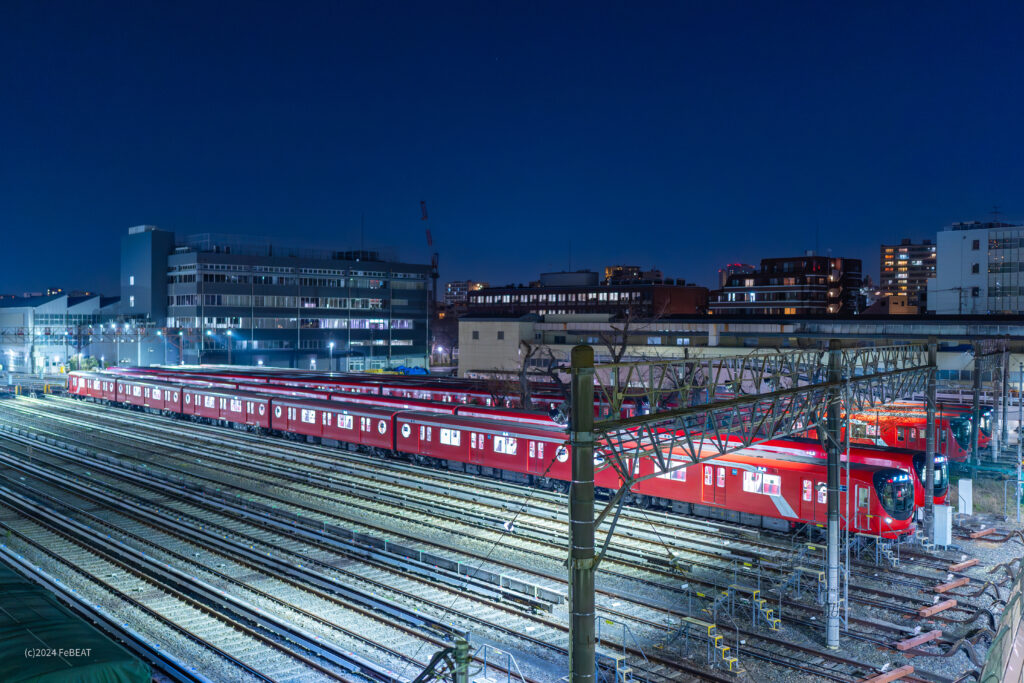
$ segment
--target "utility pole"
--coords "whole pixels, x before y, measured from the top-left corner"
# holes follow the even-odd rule
[[[1004,347],[1002,356],[1001,375],[1002,384],[1001,399],[1001,414],[1000,418],[1001,434],[1000,442],[1005,448],[1008,444],[1008,415],[1007,411],[1008,407],[1009,365],[1010,360],[1009,353],[1009,343],[1008,339],[1004,343]]]
[[[979,448],[980,422],[980,399],[982,366],[980,349],[976,347],[975,352],[973,368],[973,399],[971,433],[971,456],[972,466],[976,467],[980,463]]]
[[[934,467],[936,436],[936,409],[937,339],[929,336],[928,343],[928,363],[930,367],[927,383],[927,390],[926,402],[927,406],[926,421],[926,462],[925,469],[926,473],[924,486],[925,492],[925,528],[929,538],[934,538],[932,531],[934,495]]]
[[[570,436],[572,481],[569,494],[570,549],[569,554],[570,642],[569,655],[570,683],[595,683],[595,556],[593,428],[594,424],[594,354],[591,346],[577,345],[571,351],[571,393]]]
[[[840,405],[842,370],[840,342],[837,338],[829,341],[828,366],[828,380],[830,384],[826,409],[826,436],[825,443],[827,454],[827,559],[826,644],[828,649],[839,649],[839,494],[841,429],[840,424]]]

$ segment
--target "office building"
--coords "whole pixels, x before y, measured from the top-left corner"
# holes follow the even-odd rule
[[[122,312],[139,323],[148,320],[179,340],[186,363],[225,363],[343,370],[368,370],[402,366],[427,366],[428,349],[428,265],[398,263],[372,251],[334,251],[292,248],[240,236],[201,234],[174,240],[173,234],[148,226],[131,229],[122,248]]]
[[[762,259],[758,273],[737,273],[730,275],[724,287],[713,294],[710,306],[712,314],[720,315],[854,315],[862,308],[862,277],[860,260],[816,255],[810,251],[803,257]]]
[[[897,245],[881,245],[880,250],[880,277],[879,290],[887,295],[906,295],[908,306],[915,307],[922,307],[927,299],[927,280],[935,276],[936,268],[936,245],[930,240],[924,240],[919,244],[915,244],[909,239],[904,239]]]
[[[936,276],[928,281],[927,309],[931,312],[950,315],[1018,315],[1024,313],[1024,226],[995,221],[991,222],[957,222],[937,235]]]
[[[529,314],[550,315],[567,315],[585,313],[595,313],[646,318],[703,312],[706,308],[708,293],[706,288],[686,283],[682,280],[642,281],[613,281],[606,284],[599,281],[598,273],[591,271],[544,273],[534,286],[520,286],[493,287],[470,292],[468,296],[468,310],[470,314],[481,315],[516,316]]]
[[[445,287],[444,302],[445,306],[451,308],[466,307],[469,291],[475,291],[489,287],[489,283],[466,280],[464,281],[458,281],[448,282]]]

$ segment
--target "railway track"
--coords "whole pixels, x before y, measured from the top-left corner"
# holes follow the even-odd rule
[[[680,670],[689,671],[691,676],[698,672],[703,677],[714,677],[713,674],[682,665],[676,664],[670,668],[676,672],[676,675],[670,676],[658,675],[656,671],[649,671],[648,680],[670,680],[676,678]],[[273,546],[264,540],[261,547],[256,545],[255,537],[251,536],[243,540],[246,540],[253,544],[253,548],[257,554],[269,553],[272,552],[276,554],[281,552],[281,548]],[[532,626],[527,626],[524,628],[522,623],[510,623],[505,635],[509,635],[517,631],[516,637],[521,640],[525,637],[521,633],[527,633],[536,628],[536,618]],[[83,477],[83,481],[87,481],[94,486],[101,477],[95,472],[97,463],[90,463],[88,469],[92,470],[93,477]],[[305,563],[315,563],[315,559],[308,556],[303,557],[288,558],[292,561],[297,561]],[[564,654],[566,650],[555,645],[553,646],[544,641],[543,646],[560,654]],[[562,632],[557,639],[553,638],[549,639],[557,642],[557,640],[565,641],[564,632],[565,628],[562,624],[557,624],[558,629]],[[501,620],[506,622],[510,622],[509,612],[504,614],[496,615],[495,621]],[[38,449],[33,457],[37,463],[45,459]],[[118,489],[123,496],[127,491],[127,487],[122,483]],[[425,602],[421,596],[416,596],[417,603],[422,606]],[[142,491],[138,490],[134,493],[146,493],[151,499],[153,494],[149,491]],[[237,520],[229,522],[236,525],[235,536],[238,537]],[[201,522],[205,525],[209,525],[211,521],[207,518]],[[125,476],[138,476],[133,472],[127,472]],[[538,644],[542,641],[537,637],[534,644]],[[177,508],[175,514],[181,514],[182,510]],[[651,665],[648,669],[657,669],[658,666]],[[261,535],[265,535],[265,530],[261,530]],[[390,580],[394,582],[395,578],[393,575]],[[451,616],[458,616],[457,611]],[[294,531],[294,526],[289,530]],[[251,513],[245,516],[251,517]],[[482,620],[476,619],[479,623]],[[223,529],[218,529],[218,531],[223,531]]]
[[[727,562],[733,563],[734,574],[747,580],[760,582],[761,577],[776,579],[789,573],[792,550],[778,544],[763,542],[750,529],[743,530],[742,549],[723,550],[736,539],[700,523],[671,526],[651,513],[641,512],[643,519],[622,521],[614,552],[627,555],[626,560],[640,558],[644,563],[657,562],[659,555],[671,564],[685,553],[687,566],[701,569],[705,575],[723,572]],[[405,506],[416,506],[437,516],[440,510],[452,507],[449,498],[460,496],[458,508],[452,510],[451,518],[476,520],[482,528],[493,527],[495,518],[507,517],[520,501],[509,501],[508,491],[489,495],[472,488],[479,480],[463,482],[418,474],[414,485],[382,472],[373,463],[347,462],[343,465],[327,461],[321,454],[299,459],[294,455],[287,458],[287,468],[280,468],[280,475],[302,480],[302,475],[334,486],[338,480],[323,476],[327,467],[331,478],[344,475],[346,485],[381,500],[390,492]],[[520,511],[518,518],[539,538],[561,533],[563,527],[556,501],[532,501]],[[919,606],[897,592],[853,583],[851,602],[868,607],[914,613]],[[935,577],[922,576],[919,566],[916,572],[886,571],[886,582],[927,591],[944,574],[948,560]],[[872,580],[878,568],[860,565],[865,568],[853,570],[852,575]],[[971,614],[980,607],[965,601],[960,611]],[[248,467],[246,461],[235,458],[229,462],[231,468]],[[260,453],[263,460],[273,455],[264,445]],[[688,578],[700,581],[700,575],[688,572]],[[686,540],[679,539],[681,533],[686,533]]]
[[[535,505],[524,518],[531,525],[536,526],[535,532],[539,535],[556,533],[560,535],[564,533],[564,527],[560,528],[556,527],[553,522],[556,518],[547,516],[552,514],[552,510],[548,509],[542,505]],[[486,531],[486,523],[487,515],[490,514],[493,518],[493,513],[487,513],[487,508],[502,509],[508,509],[503,506],[494,507],[494,496],[482,496],[478,495],[477,498],[491,498],[490,502],[484,502],[476,501],[476,507],[471,507],[471,512],[478,516],[477,525],[478,529]],[[330,449],[308,446],[303,445],[295,450],[301,451],[301,457],[307,457],[306,454],[311,453],[321,460],[335,460],[341,457],[334,451]],[[660,524],[666,524],[665,520],[657,518],[662,517],[659,513],[638,513],[643,516],[643,519],[632,521],[622,527],[628,531],[632,529],[633,533],[643,531],[642,526],[645,522],[653,526],[650,518],[653,518]],[[748,646],[747,650],[752,656],[757,648],[762,648],[764,651],[757,655],[771,662],[770,646],[767,644],[772,640],[768,637],[750,632],[743,632],[738,630],[737,632],[750,638],[760,638],[766,643],[762,646]],[[624,612],[616,612],[614,609],[615,598],[622,596],[615,596],[614,593],[604,593],[610,598],[605,603],[605,611],[610,615],[618,616],[624,619],[633,619],[633,623],[638,624],[642,624],[643,620],[632,614],[628,614]],[[214,438],[214,433],[220,436],[220,447],[223,449],[232,449],[244,451],[247,449],[238,449],[234,439],[231,439],[230,447],[224,445],[224,436],[233,434],[232,432],[214,428],[200,428],[195,430],[201,434],[205,433]],[[706,524],[702,522],[688,522],[681,526],[684,530],[690,531],[703,528],[708,534],[719,534],[720,538],[722,529],[727,525]],[[437,508],[441,503],[436,496],[432,497],[428,495],[426,496],[421,496],[418,501],[412,500],[406,500],[410,503],[418,502],[422,505],[430,505]],[[239,433],[234,434],[239,437],[238,441],[242,443],[247,441],[258,442],[264,446],[270,446],[266,442],[274,440],[260,439]],[[400,489],[396,488],[392,488],[388,489],[388,495],[392,496],[391,503],[395,504],[394,496],[404,495],[406,499],[413,498],[408,492],[408,487],[405,488],[406,493],[402,494]],[[556,549],[557,552],[551,554],[551,559],[556,559],[561,560],[564,548],[556,544],[549,543],[549,547]],[[345,470],[346,476],[363,476],[358,474],[354,465],[350,462],[345,464]],[[280,483],[281,475],[275,474],[274,476],[266,479],[258,479],[264,484],[275,482]],[[459,487],[466,485],[457,483],[448,485],[449,491],[459,493],[466,493]],[[675,576],[678,581],[678,575],[668,572],[661,571],[652,573],[663,579]],[[486,486],[480,487],[494,491],[499,491],[506,485],[488,483]],[[448,473],[442,474],[426,473],[425,477],[437,480],[448,475]],[[209,481],[218,481],[223,485],[230,483],[220,478],[222,475],[226,476],[225,470],[221,470],[217,475],[218,478]],[[81,412],[80,414],[95,412],[95,409],[76,406],[76,410]],[[153,421],[149,415],[138,421],[145,424],[139,426],[153,425]],[[285,443],[284,446],[277,446],[276,444],[270,447],[274,450],[280,449],[284,451],[284,447],[292,448],[292,444]],[[839,672],[831,672],[832,680],[844,680]],[[649,624],[648,627],[655,631],[659,627],[664,631],[664,624]],[[203,466],[209,466],[211,457],[208,453],[203,459]],[[647,539],[640,539],[640,542],[646,542],[648,548],[658,542]],[[224,464],[229,465],[236,470],[241,465],[237,462],[225,462]],[[316,506],[306,508],[307,514],[313,514],[316,510]],[[237,480],[233,483],[241,486],[241,490],[246,490],[243,482]],[[750,534],[745,532],[743,542],[748,543]],[[642,556],[644,552],[638,551],[632,551],[633,556]],[[780,643],[779,647],[791,647],[792,643]],[[482,483],[478,480],[466,477],[457,478]],[[307,477],[312,476],[311,471],[297,476],[301,477],[305,476]],[[420,486],[428,486],[433,487],[434,484],[427,484],[421,481]],[[400,469],[414,469],[407,466],[396,466]],[[384,469],[377,465],[378,475],[382,474],[379,470]],[[681,528],[677,527],[673,533],[679,533]],[[671,615],[673,612],[667,609],[664,613]],[[174,424],[173,422],[171,426],[177,426],[180,430],[180,423]],[[505,495],[506,501],[508,501],[509,493],[506,491]],[[500,536],[499,532],[490,531],[491,538],[496,532]],[[664,533],[667,533],[667,526],[663,526]],[[509,505],[515,505],[517,501],[513,500]],[[814,626],[811,622],[807,622],[807,626]],[[247,495],[254,492],[249,488]],[[263,501],[265,503],[274,504],[272,501]],[[657,536],[662,534],[651,534],[651,531],[646,533]],[[329,456],[325,455],[325,452],[333,453]],[[372,467],[363,463],[362,467]],[[310,495],[309,490],[303,495]],[[820,608],[814,607],[818,612],[820,612]],[[297,456],[293,455],[291,459],[294,460]],[[393,463],[388,463],[389,469]],[[517,487],[510,487],[513,491]],[[638,562],[633,564],[638,567]],[[124,422],[124,420],[118,420],[118,422]],[[194,437],[190,433],[189,438]],[[524,521],[524,527],[528,524]],[[518,542],[523,538],[517,538]],[[648,570],[647,573],[651,574],[652,572]],[[542,497],[540,502],[544,502]],[[150,467],[154,466],[151,462]],[[250,503],[255,501],[249,500]],[[337,465],[337,461],[333,464]],[[251,482],[247,485],[251,486]],[[185,463],[178,463],[182,465]],[[733,539],[735,542],[735,535]],[[626,555],[631,554],[627,552]],[[824,669],[822,675],[824,675]]]

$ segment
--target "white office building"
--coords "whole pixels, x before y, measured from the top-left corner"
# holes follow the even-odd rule
[[[1024,226],[998,222],[966,222],[955,224],[937,235],[936,266],[935,277],[928,280],[928,310],[937,314],[954,315],[1024,314]]]

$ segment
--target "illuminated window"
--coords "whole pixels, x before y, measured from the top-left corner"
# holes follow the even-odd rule
[[[745,492],[756,493],[762,493],[762,472],[756,472],[744,471],[743,478],[743,489]]]
[[[812,496],[813,484],[811,480],[803,480],[802,493],[802,500],[808,502],[812,501]]]
[[[823,504],[827,502],[827,489],[824,484],[819,484],[817,494],[817,503]]]

